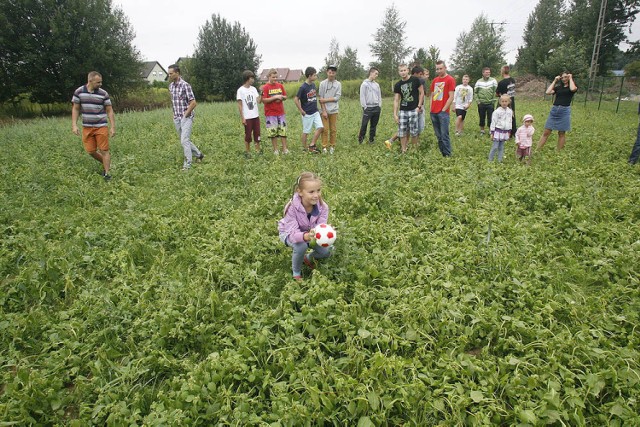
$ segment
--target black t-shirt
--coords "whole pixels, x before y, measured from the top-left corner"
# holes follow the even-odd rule
[[[555,95],[555,99],[553,105],[562,106],[570,106],[575,92],[572,92],[569,85],[565,86],[561,83],[555,86],[554,89]]]
[[[418,107],[419,99],[419,88],[421,84],[419,79],[415,76],[411,76],[406,80],[399,80],[394,86],[394,93],[401,94],[400,109],[405,111],[414,110]]]
[[[514,78],[510,77],[504,79],[499,82],[496,90],[498,95],[506,94],[510,97],[515,97],[515,89],[516,83]]]

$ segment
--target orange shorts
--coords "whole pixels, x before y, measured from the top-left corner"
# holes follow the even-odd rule
[[[103,127],[94,128],[90,127],[83,127],[82,135],[82,139],[86,152],[90,153],[96,151],[96,149],[100,149],[100,151],[108,151],[109,149],[108,127]]]

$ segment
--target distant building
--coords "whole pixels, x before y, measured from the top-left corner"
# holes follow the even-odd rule
[[[166,81],[168,77],[167,71],[156,61],[152,61],[150,62],[143,62],[142,68],[140,74],[143,79],[150,83],[157,81]]]
[[[280,68],[276,68],[278,74],[277,81],[281,83],[284,82],[296,82],[301,80],[304,75],[303,71],[300,69]],[[268,81],[268,71],[271,69],[263,69],[259,76],[259,81],[264,83]]]

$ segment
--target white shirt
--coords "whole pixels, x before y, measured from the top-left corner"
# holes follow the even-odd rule
[[[258,92],[254,86],[247,87],[241,86],[237,92],[237,100],[242,101],[243,115],[244,119],[251,119],[259,117],[259,111],[257,103],[258,97]]]

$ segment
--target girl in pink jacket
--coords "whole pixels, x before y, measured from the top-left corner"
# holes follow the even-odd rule
[[[523,125],[517,129],[515,136],[516,150],[516,157],[521,161],[527,158],[527,164],[529,164],[531,155],[532,140],[535,130],[533,126],[534,119],[532,115],[528,114],[523,117]]]
[[[303,172],[297,179],[294,189],[293,198],[285,205],[284,216],[278,223],[279,236],[282,242],[293,248],[292,261],[292,273],[295,280],[302,281],[302,262],[312,270],[315,266],[315,260],[330,256],[330,248],[325,248],[318,245],[314,247],[312,253],[306,254],[314,235],[313,228],[319,224],[328,222],[329,206],[322,200],[321,191],[322,182],[318,176],[310,172]]]

